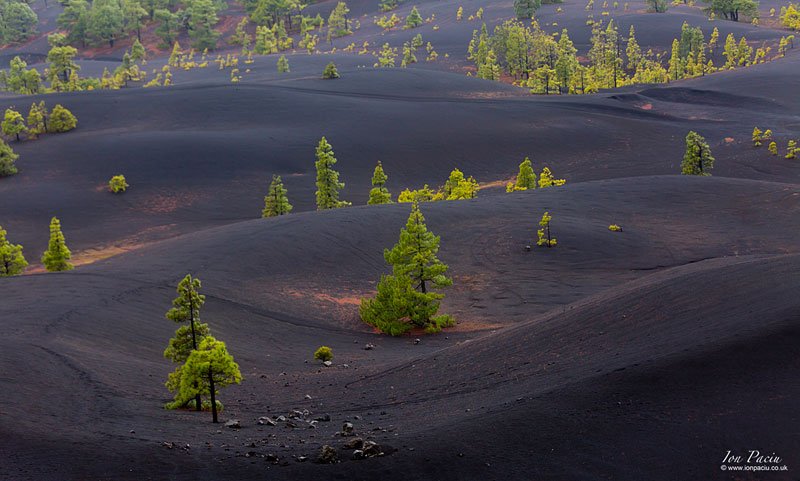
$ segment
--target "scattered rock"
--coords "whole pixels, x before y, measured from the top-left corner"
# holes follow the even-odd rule
[[[375,442],[371,441],[365,441],[362,450],[365,457],[372,457],[384,455],[380,445]]]
[[[299,462],[305,462],[308,458],[305,456],[295,456],[296,461]]]
[[[353,453],[352,459],[357,460],[364,459],[365,456],[363,451],[361,450],[355,450]]]
[[[225,424],[226,427],[234,429],[240,429],[241,427],[240,421],[236,419],[229,419]]]
[[[332,419],[331,418],[329,414],[323,414],[325,415],[318,416],[314,418],[314,421],[323,422],[328,422]]]
[[[271,419],[267,417],[259,417],[257,424],[261,425],[274,426],[277,424]]]
[[[265,456],[265,458],[268,462],[277,463],[279,460],[278,456],[275,455],[270,453]]]
[[[343,448],[346,449],[357,449],[359,450],[363,448],[364,442],[362,438],[358,437],[356,437],[344,444]]]
[[[307,400],[311,400],[312,398],[313,397],[308,394],[307,394],[303,397]]]
[[[420,343],[421,341],[421,339],[417,338],[415,339],[414,339],[413,343],[416,345]]]
[[[334,364],[330,361],[324,361],[323,364],[326,367],[330,367]]]
[[[375,347],[375,345],[370,343],[367,343],[364,348],[366,350],[373,350]]]
[[[276,418],[277,423],[278,422],[284,422],[286,421],[286,417],[282,415],[281,415]]]
[[[316,462],[323,464],[332,464],[338,462],[338,454],[337,450],[333,447],[329,445],[322,445],[319,455]]]

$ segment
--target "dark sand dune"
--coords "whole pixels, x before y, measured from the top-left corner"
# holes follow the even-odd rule
[[[456,479],[545,477],[559,479],[675,479],[670,467],[681,461],[681,472],[712,477],[726,449],[781,448],[788,463],[796,462],[797,439],[778,427],[796,415],[791,399],[799,393],[791,374],[796,371],[798,257],[796,247],[798,191],[793,185],[717,178],[654,177],[583,183],[557,189],[424,206],[430,227],[443,237],[442,255],[457,281],[445,306],[464,320],[457,329],[414,346],[408,338],[379,338],[377,351],[363,351],[362,346],[377,339],[356,320],[352,300],[368,292],[384,268],[379,250],[392,242],[409,209],[403,205],[352,209],[240,223],[183,236],[68,273],[30,276],[1,281],[9,302],[0,303],[0,318],[12,320],[0,345],[2,372],[24,369],[35,384],[17,376],[0,378],[6,397],[0,424],[12,478],[59,479],[66,474],[53,468],[67,465],[69,479],[164,479],[220,478],[256,479],[268,472],[276,477],[332,476],[353,479]],[[159,353],[173,326],[163,318],[176,280],[188,270],[203,278],[209,298],[204,317],[230,346],[249,381],[224,393],[227,415],[242,418],[245,429],[217,431],[191,413],[172,413],[159,409],[166,396],[159,384],[170,368]],[[357,427],[376,439],[400,451],[378,461],[317,468],[299,464],[282,468],[234,454],[313,455],[321,443],[342,443],[331,436],[342,421],[358,415]],[[257,416],[282,413],[294,408],[330,413],[333,420],[312,431],[255,426]],[[522,248],[540,211],[551,210],[560,247],[526,254]],[[302,362],[322,342],[335,348],[338,367],[323,371]],[[166,440],[194,446],[186,452],[160,446]],[[612,220],[625,226],[622,235],[606,231]],[[76,465],[65,460],[91,456],[92,462]],[[513,324],[517,326],[495,332],[484,330]],[[28,447],[48,447],[46,456]]]

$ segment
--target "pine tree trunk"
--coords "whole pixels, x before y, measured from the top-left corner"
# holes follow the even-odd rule
[[[215,392],[215,387],[214,385],[213,372],[210,364],[209,367],[209,372],[208,374],[209,378],[210,394],[212,413],[212,423],[218,423],[218,416],[216,403]]]
[[[189,292],[190,298],[190,323],[192,336],[193,350],[197,350],[197,344],[196,337],[194,320],[193,299],[193,291],[191,288]],[[195,405],[196,411],[202,411],[202,404],[200,395],[198,394],[195,398]]]

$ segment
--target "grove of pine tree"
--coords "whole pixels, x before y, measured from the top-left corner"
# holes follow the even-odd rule
[[[438,259],[437,255],[441,239],[428,230],[418,204],[414,202],[405,228],[401,229],[399,241],[393,248],[384,250],[384,257],[387,263],[392,266],[392,274],[382,276],[377,288],[377,296],[371,299],[365,298],[361,300],[360,314],[363,321],[375,327],[382,332],[395,336],[400,335],[415,327],[423,328],[427,333],[433,333],[454,324],[454,319],[448,315],[437,315],[443,295],[432,290],[452,285],[452,280],[445,275],[449,267]]]

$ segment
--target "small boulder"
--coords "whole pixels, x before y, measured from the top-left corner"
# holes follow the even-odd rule
[[[328,422],[332,419],[331,418],[329,414],[323,414],[325,415],[318,416],[314,418],[315,421],[322,422]]]
[[[225,424],[226,427],[233,429],[240,429],[241,427],[240,421],[236,419],[229,419]]]
[[[333,447],[329,445],[322,445],[319,455],[316,462],[323,464],[332,464],[338,462],[338,454],[337,450]]]
[[[375,345],[370,343],[367,343],[364,348],[366,350],[373,350],[375,347]]]
[[[380,445],[372,441],[365,441],[362,449],[365,457],[373,457],[383,455],[383,452]]]
[[[261,425],[274,426],[277,424],[271,419],[267,417],[259,417],[257,424]]]
[[[349,422],[345,422],[342,427],[342,428],[341,432],[342,436],[352,436],[354,433],[354,426],[353,424]]]
[[[330,367],[334,364],[330,361],[324,361],[323,364],[326,367]]]
[[[357,449],[359,450],[363,448],[364,442],[362,438],[358,437],[357,437],[350,440],[346,443],[344,444],[343,448],[346,449]]]

